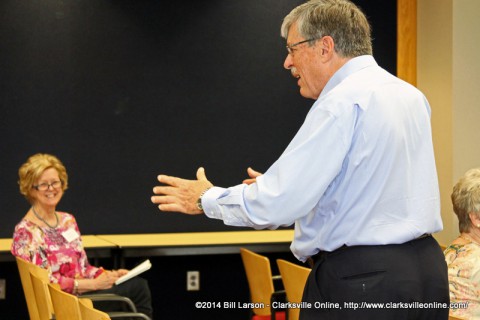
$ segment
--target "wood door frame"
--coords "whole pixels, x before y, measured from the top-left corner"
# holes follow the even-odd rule
[[[417,0],[397,0],[397,76],[415,86],[417,81]]]

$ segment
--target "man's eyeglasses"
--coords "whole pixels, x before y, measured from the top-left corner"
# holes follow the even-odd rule
[[[317,38],[312,38],[310,39],[309,39],[301,41],[288,45],[286,45],[286,48],[288,52],[288,54],[293,55],[294,49],[292,49],[296,46],[300,45],[300,44],[312,41],[317,40]]]
[[[62,186],[62,182],[60,181],[55,181],[51,183],[43,183],[36,185],[32,186],[38,191],[45,191],[52,187],[52,189],[57,189],[61,187]]]

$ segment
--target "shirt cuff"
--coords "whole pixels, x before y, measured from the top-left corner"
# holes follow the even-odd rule
[[[203,209],[206,216],[210,218],[221,219],[222,219],[221,212],[216,210],[216,205],[217,205],[216,201],[221,195],[225,193],[226,189],[225,188],[217,187],[212,187],[203,195],[201,200]]]

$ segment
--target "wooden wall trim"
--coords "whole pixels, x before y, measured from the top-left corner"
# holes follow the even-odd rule
[[[402,79],[416,86],[417,82],[417,0],[397,0],[397,76]]]

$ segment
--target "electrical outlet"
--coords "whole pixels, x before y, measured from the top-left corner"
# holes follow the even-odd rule
[[[0,299],[2,299],[2,300],[6,298],[6,280],[4,279],[0,279]]]
[[[187,291],[199,291],[200,289],[200,272],[198,271],[187,271]]]

